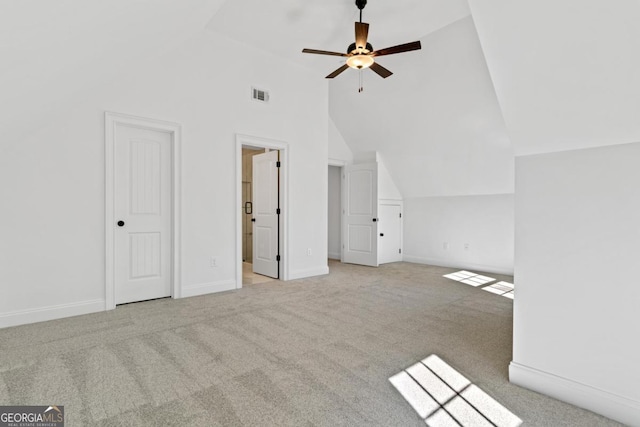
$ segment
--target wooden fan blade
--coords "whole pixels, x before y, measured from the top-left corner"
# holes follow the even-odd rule
[[[367,23],[355,22],[355,40],[356,48],[360,47],[362,48],[366,48],[367,41],[368,37],[369,24]]]
[[[385,68],[377,63],[374,62],[369,68],[375,72],[383,78],[386,78],[392,75],[393,73],[389,70]]]
[[[334,52],[321,50],[311,49],[306,49],[306,48],[302,50],[303,53],[307,53],[324,55],[337,56],[346,57],[350,55],[348,55],[344,53]]]
[[[419,40],[414,42],[406,43],[404,44],[386,48],[372,52],[372,56],[380,56],[401,53],[421,49],[421,44]]]
[[[334,78],[350,67],[346,64],[345,64],[330,74],[325,77],[328,79]]]

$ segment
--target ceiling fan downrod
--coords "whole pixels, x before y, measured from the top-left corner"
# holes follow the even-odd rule
[[[367,0],[356,0],[355,3],[358,8],[360,12],[360,21],[362,24],[362,11],[366,5],[367,4]]]

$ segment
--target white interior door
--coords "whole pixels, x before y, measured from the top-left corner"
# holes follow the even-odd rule
[[[378,170],[377,163],[346,166],[344,170],[344,176],[345,182],[343,186],[345,193],[343,206],[344,212],[344,230],[343,235],[344,241],[343,262],[372,266],[378,266],[377,241],[378,218],[377,213],[378,202],[377,175]]]
[[[278,254],[279,246],[279,177],[277,165],[279,151],[275,150],[253,156],[253,176],[252,180],[253,192],[253,272],[275,278],[279,278],[278,272],[279,268]]]
[[[172,222],[171,159],[171,133],[120,125],[116,127],[115,144],[115,170],[114,191],[115,235],[114,239],[115,287],[115,300],[117,304],[171,296],[171,259],[172,247],[171,226]]]
[[[379,260],[379,264],[402,261],[401,246],[401,232],[402,228],[401,223],[401,206],[398,204],[380,204],[379,209],[378,234],[379,232],[378,242]]]

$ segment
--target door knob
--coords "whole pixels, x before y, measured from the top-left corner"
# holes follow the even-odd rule
[[[125,222],[121,220],[120,219],[117,223],[118,226],[121,227],[125,225]]]
[[[384,233],[380,233],[380,237],[383,237],[384,235]]]

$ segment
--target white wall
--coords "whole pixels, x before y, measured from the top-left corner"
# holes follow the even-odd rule
[[[328,257],[334,259],[340,259],[341,257],[341,206],[341,167],[329,166],[328,169]]]
[[[517,2],[506,0],[469,0],[469,4],[514,149],[517,157],[515,282],[516,292],[514,319],[514,358],[509,377],[516,383],[571,402],[628,424],[640,425],[640,408],[637,331],[638,288],[632,284],[638,257],[638,193],[634,188],[639,175],[633,159],[638,159],[637,143],[640,139],[640,82],[638,78],[640,39],[640,2],[623,0],[609,4],[596,0]]]
[[[514,382],[591,409],[630,425],[640,425],[640,342],[638,338],[640,287],[636,279],[638,262],[640,258],[640,194],[638,190],[640,143],[518,157],[517,161],[516,216],[516,294],[514,312],[514,350],[511,377]]]
[[[130,63],[126,78],[85,92],[83,101],[71,108],[60,111],[54,123],[22,139],[3,141],[3,154],[0,158],[0,184],[3,201],[0,247],[2,297],[0,301],[0,326],[22,323],[101,309],[104,305],[104,110],[182,123],[183,128],[182,167],[182,275],[183,291],[191,294],[217,288],[235,288],[235,132],[281,140],[290,144],[290,213],[289,271],[291,278],[327,272],[327,121],[327,88],[325,82],[301,67],[205,30],[171,53],[141,65]],[[251,85],[271,90],[271,101],[267,106],[250,100]],[[208,262],[209,256],[218,256],[218,268],[211,268]],[[313,256],[307,256],[307,248],[312,248]]]
[[[88,2],[81,0],[68,0],[61,2],[36,0],[31,2],[0,2],[0,27],[3,33],[0,50],[5,66],[0,68],[0,91],[3,101],[0,105],[0,132],[5,140],[21,139],[52,122],[55,117],[75,105],[85,96],[87,91],[112,80],[114,75],[126,75],[134,63],[164,54],[180,45],[202,29],[225,0],[198,0],[143,2],[133,2],[129,0],[112,0],[108,2]]]
[[[403,198],[392,176],[389,172],[382,157],[379,155],[377,156],[378,170],[378,200],[402,200]]]
[[[353,163],[353,153],[345,141],[342,135],[335,125],[334,121],[329,116],[328,123],[328,155],[330,160],[339,161],[348,164]]]
[[[514,211],[512,194],[499,195],[409,198],[404,200],[404,261],[427,264],[472,269],[477,271],[513,274],[514,240]]]

